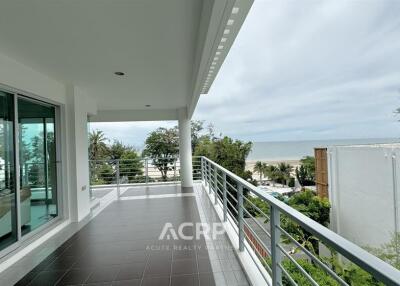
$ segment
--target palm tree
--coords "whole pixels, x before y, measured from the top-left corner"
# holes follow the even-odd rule
[[[285,182],[286,186],[287,185],[289,178],[290,180],[292,169],[293,171],[293,167],[289,164],[282,162],[278,164],[277,168],[280,174],[280,179]]]
[[[97,130],[93,131],[89,134],[89,159],[92,160],[98,160],[103,158],[107,155],[108,148],[105,142],[106,142],[107,139],[104,134],[103,131]]]
[[[259,183],[261,184],[263,172],[264,172],[264,165],[265,163],[260,162],[262,161],[257,161],[254,166],[253,171],[259,174],[260,178],[259,179]]]
[[[271,165],[267,165],[263,171],[264,176],[268,177],[268,179],[272,181],[274,186],[274,183],[278,176],[278,170],[276,166]]]

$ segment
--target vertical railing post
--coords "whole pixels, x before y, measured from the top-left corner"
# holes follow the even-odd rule
[[[209,192],[211,195],[212,191],[212,184],[211,169],[211,164],[210,162],[208,171],[209,179]]]
[[[278,246],[280,242],[281,233],[278,227],[280,226],[280,214],[279,210],[271,205],[271,212],[270,210],[271,216],[270,228],[271,234],[271,247],[272,265],[271,270],[272,268],[272,285],[275,286],[282,285],[282,272],[279,266],[281,262],[282,258],[281,252]]]
[[[145,183],[148,184],[148,158],[145,158]]]
[[[225,223],[227,220],[227,189],[226,174],[227,173],[223,172],[223,219]]]
[[[116,168],[117,184],[117,196],[119,200],[120,197],[120,161],[118,158],[116,161]]]
[[[207,172],[207,160],[204,159],[204,179],[205,185],[206,187],[208,183]]]
[[[243,251],[244,249],[244,234],[243,207],[243,185],[239,183],[238,184],[238,190],[237,194],[238,204],[238,221],[239,241],[239,251]]]
[[[206,186],[208,186],[210,182],[209,180],[208,173],[209,164],[207,160],[205,163],[204,175],[206,176]]]
[[[203,170],[204,162],[203,157],[200,157],[200,169],[202,184],[204,180],[204,175]]]
[[[177,181],[176,176],[177,161],[177,159],[175,156],[174,163],[174,182],[176,182]]]
[[[214,200],[214,204],[217,204],[218,196],[218,170],[216,166],[214,164],[214,196],[215,194]]]

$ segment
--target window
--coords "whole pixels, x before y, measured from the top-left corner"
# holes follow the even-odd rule
[[[17,94],[0,91],[0,251],[11,245],[26,235],[39,228],[58,216],[57,175],[56,113],[56,106],[39,101]]]

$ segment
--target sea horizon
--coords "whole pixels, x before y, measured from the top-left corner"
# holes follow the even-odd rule
[[[394,143],[400,143],[400,138],[346,138],[344,139],[333,139],[311,140],[301,140],[279,141],[269,141],[253,142],[252,150],[248,156],[247,161],[253,161],[257,160],[264,161],[270,161],[299,160],[306,156],[314,156],[314,148],[321,147],[325,147],[337,145],[371,144]]]

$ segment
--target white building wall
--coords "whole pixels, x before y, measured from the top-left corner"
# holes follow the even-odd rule
[[[339,234],[360,246],[378,246],[390,239],[392,233],[399,230],[398,222],[400,218],[398,213],[399,203],[397,185],[400,186],[400,172],[396,172],[400,167],[400,148],[391,146],[379,145],[337,146],[328,148],[329,194],[332,206],[331,217],[331,228]]]
[[[66,103],[66,96],[65,85],[53,79],[18,62],[0,53],[0,83],[7,86],[31,93],[49,100],[62,104]]]

